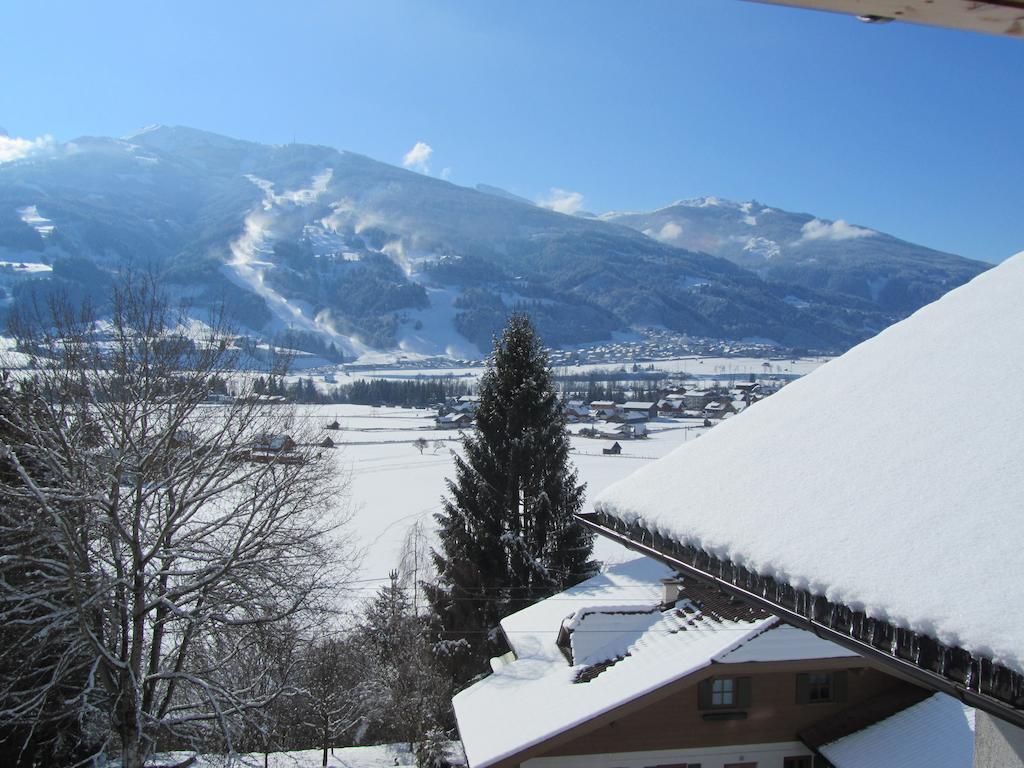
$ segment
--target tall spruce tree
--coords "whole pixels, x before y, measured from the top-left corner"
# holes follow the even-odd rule
[[[486,669],[487,659],[503,649],[497,629],[501,618],[590,576],[597,570],[592,556],[593,537],[572,519],[582,506],[585,491],[569,461],[569,440],[547,359],[527,315],[511,315],[481,382],[475,432],[463,436],[464,459],[456,455],[456,477],[448,482],[448,494],[438,515],[440,550],[432,552],[439,579],[435,585],[424,585],[442,635],[438,651],[448,654],[454,677],[460,682]]]

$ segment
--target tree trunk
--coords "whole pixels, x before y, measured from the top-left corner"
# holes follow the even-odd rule
[[[121,768],[144,768],[145,756],[140,731],[133,723],[123,725],[121,731]]]
[[[117,706],[117,713],[121,742],[121,768],[143,768],[146,756],[146,751],[136,711],[136,700],[135,691],[125,672],[119,677],[120,689],[120,699]]]

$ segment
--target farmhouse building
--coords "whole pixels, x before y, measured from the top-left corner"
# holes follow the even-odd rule
[[[473,416],[469,413],[465,411],[457,411],[441,416],[435,417],[435,426],[439,429],[460,429],[468,427],[473,421]]]
[[[639,415],[646,419],[651,419],[656,418],[658,411],[657,403],[653,402],[627,402],[622,406],[622,410],[627,414],[632,415]]]
[[[716,400],[719,396],[716,392],[705,390],[691,390],[683,393],[685,408],[689,410],[703,410],[706,405]]]
[[[626,422],[595,427],[598,436],[609,439],[633,439],[646,437],[647,433],[647,426],[645,422],[641,421],[637,422]]]
[[[970,760],[973,711],[956,701],[898,679],[849,650],[778,621],[768,610],[750,606],[698,581],[681,582],[672,570],[648,558],[637,558],[504,619],[501,625],[512,652],[492,661],[493,674],[456,695],[453,701],[461,736],[471,768],[590,766],[597,768],[628,766],[699,766],[705,768],[810,768],[830,764],[840,768],[867,768],[857,758],[871,748],[912,751],[911,736],[890,733],[884,723],[895,717],[912,718],[947,734],[940,748]],[[906,768],[933,768],[936,745],[900,765]]]
[[[453,410],[471,414],[475,413],[476,409],[478,408],[480,399],[479,396],[473,395],[464,395],[459,397],[453,406]]]
[[[620,408],[617,404],[612,401],[592,401],[590,404],[590,413],[597,418],[607,418],[613,416],[619,412]]]
[[[287,434],[266,434],[258,437],[253,443],[246,456],[239,456],[257,463],[295,464],[304,462],[305,458],[295,450],[298,446],[291,436]]]
[[[705,418],[714,419],[721,419],[736,412],[736,409],[731,401],[727,399],[713,401],[704,407],[703,414]]]
[[[564,404],[563,411],[569,421],[584,419],[590,417],[590,407],[584,402],[580,400],[570,400]]]
[[[658,401],[657,405],[659,415],[670,417],[677,417],[681,416],[685,408],[683,399],[682,397],[674,398],[671,395]]]

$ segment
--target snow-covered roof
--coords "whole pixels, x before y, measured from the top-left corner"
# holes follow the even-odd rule
[[[470,766],[481,768],[512,757],[559,734],[717,662],[764,661],[853,655],[802,630],[774,630],[779,620],[763,612],[711,618],[684,594],[674,607],[662,609],[662,580],[674,574],[668,568],[645,557],[613,566],[604,573],[504,619],[501,624],[517,659],[495,666],[497,671],[456,695],[452,701]],[[568,636],[571,665],[557,642],[560,635]],[[795,641],[792,649],[783,649],[780,640]],[[781,632],[775,640],[768,636]]]
[[[786,387],[738,420],[731,420],[605,490],[595,501],[598,511],[665,536],[867,614],[990,658],[1019,672],[1024,671],[1024,612],[1006,609],[1024,603],[1024,580],[1012,575],[1024,571],[1024,519],[1020,501],[1024,496],[1024,388],[1006,388],[1005,381],[1024,378],[1024,257],[1021,253]],[[996,402],[1000,407],[981,414],[971,403]]]
[[[818,637],[813,633],[781,623],[775,625],[768,630],[755,635],[720,657],[718,661],[725,663],[792,661],[803,659],[817,659],[855,657],[857,654],[836,644]]]
[[[974,752],[975,710],[944,694],[937,694],[871,726],[819,748],[820,752],[837,768],[874,768],[885,765],[907,768],[961,768],[972,765]]]

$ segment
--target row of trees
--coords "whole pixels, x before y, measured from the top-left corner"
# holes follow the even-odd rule
[[[443,378],[399,381],[382,379],[358,380],[351,383],[330,387],[325,392],[318,389],[311,378],[301,378],[287,383],[282,376],[258,376],[253,385],[255,394],[283,396],[296,403],[319,404],[350,403],[354,404],[426,407],[443,403],[448,399],[472,393],[471,387],[467,382]]]
[[[438,547],[428,557],[420,534],[407,549],[404,567],[367,603],[354,623],[341,621],[359,555],[345,528],[344,481],[331,460],[301,446],[285,461],[247,462],[248,448],[286,425],[300,446],[316,442],[297,433],[288,411],[246,396],[213,407],[206,402],[237,370],[231,330],[215,322],[205,339],[184,338],[185,315],[162,299],[152,281],[128,281],[113,293],[108,323],[53,303],[44,317],[19,329],[19,347],[33,356],[23,377],[0,381],[0,764],[30,766],[87,763],[103,755],[118,754],[124,768],[141,768],[157,750],[254,751],[322,747],[351,743],[394,741],[436,746],[451,732],[450,695],[486,668],[488,657],[504,651],[498,629],[500,618],[594,573],[591,538],[572,522],[585,492],[569,465],[567,439],[553,382],[539,341],[525,316],[511,318],[481,384],[476,434],[466,435],[438,522]]]

